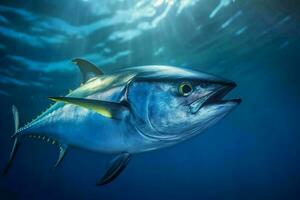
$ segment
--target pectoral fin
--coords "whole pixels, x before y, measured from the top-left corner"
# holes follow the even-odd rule
[[[96,76],[99,76],[103,74],[103,72],[96,67],[97,66],[88,61],[83,59],[77,58],[75,59],[73,59],[72,62],[78,66],[81,72],[83,79],[83,83],[84,83],[90,79]]]
[[[131,156],[131,154],[125,152],[116,156],[111,162],[106,172],[103,176],[97,183],[98,186],[104,185],[109,183],[119,176],[121,173],[125,168],[130,160]]]
[[[108,118],[121,119],[123,115],[124,111],[128,110],[128,107],[124,105],[119,103],[103,101],[97,100],[80,98],[66,97],[49,97],[49,99],[58,102],[62,102],[72,104],[93,110],[103,116]]]

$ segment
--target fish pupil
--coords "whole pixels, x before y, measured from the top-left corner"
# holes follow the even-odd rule
[[[182,90],[183,93],[186,94],[191,92],[192,89],[189,85],[185,84],[187,85],[183,85]]]

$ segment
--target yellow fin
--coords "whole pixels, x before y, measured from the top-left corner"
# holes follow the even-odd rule
[[[79,106],[92,110],[105,117],[110,118],[120,119],[122,111],[127,110],[128,110],[127,107],[119,103],[103,101],[97,100],[80,98],[66,97],[49,97],[49,99],[58,102],[62,102]]]

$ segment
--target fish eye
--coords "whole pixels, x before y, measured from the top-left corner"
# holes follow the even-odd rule
[[[180,94],[184,96],[188,96],[193,90],[192,86],[191,84],[187,82],[184,82],[180,84],[178,89],[179,93]]]

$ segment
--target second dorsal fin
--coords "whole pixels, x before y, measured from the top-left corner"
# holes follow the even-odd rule
[[[81,72],[83,80],[83,83],[87,82],[90,79],[96,76],[103,75],[104,73],[96,67],[97,66],[88,61],[83,59],[77,58],[73,59],[72,62],[78,66]]]

